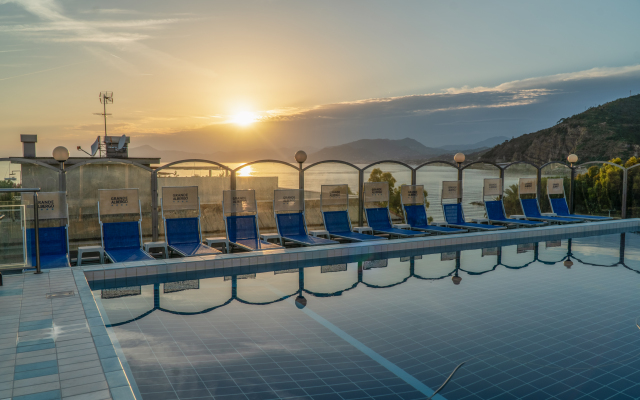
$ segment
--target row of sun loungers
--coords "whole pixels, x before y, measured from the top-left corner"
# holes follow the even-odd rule
[[[320,207],[325,228],[331,238],[356,242],[379,240],[389,238],[401,238],[418,237],[433,234],[456,234],[471,231],[490,231],[506,229],[510,227],[539,227],[550,223],[563,224],[605,220],[611,218],[570,214],[562,186],[562,179],[549,179],[548,192],[553,213],[541,214],[537,198],[522,198],[522,195],[535,194],[535,181],[521,179],[519,189],[520,201],[524,215],[507,218],[502,200],[485,200],[486,223],[466,222],[461,202],[462,194],[460,181],[443,182],[441,199],[445,221],[430,225],[425,206],[424,189],[422,185],[406,185],[401,187],[401,202],[406,225],[393,225],[389,207],[389,185],[385,182],[366,182],[364,189],[365,216],[372,235],[354,231],[348,211],[349,198],[347,185],[328,185],[322,187]],[[306,225],[303,190],[275,190],[273,207],[280,245],[261,239],[257,218],[258,212],[255,190],[228,190],[223,192],[223,210],[228,241],[233,246],[247,251],[280,249],[288,242],[304,246],[336,245],[337,241],[310,235]],[[143,249],[141,226],[141,207],[137,189],[99,190],[98,212],[104,253],[111,262],[145,261],[155,259]],[[200,219],[200,206],[197,186],[189,187],[163,187],[161,207],[167,248],[183,257],[221,254],[219,250],[203,244]],[[41,269],[70,266],[68,252],[68,230],[66,226],[39,228]],[[40,219],[67,218],[68,212],[64,192],[40,194],[47,208],[39,208]],[[482,198],[502,195],[502,179],[485,179]],[[35,256],[35,236],[32,228],[27,231],[28,254],[33,265]],[[196,210],[197,217],[179,218],[166,218],[165,212]],[[138,221],[116,222],[102,220],[114,215],[122,215],[138,214]],[[562,197],[552,198],[550,194],[562,194]]]

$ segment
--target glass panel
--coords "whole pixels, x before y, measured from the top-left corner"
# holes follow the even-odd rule
[[[551,241],[540,242],[538,246],[538,260],[545,263],[552,264],[559,263],[563,261],[567,258],[568,252],[568,240],[549,240]]]
[[[98,189],[137,188],[142,210],[142,233],[144,242],[151,241],[152,236],[151,211],[151,172],[135,165],[126,163],[108,162],[98,162],[80,166],[67,171],[67,193],[69,212],[69,232],[70,250],[75,250],[78,246],[95,245],[102,243],[98,215]],[[104,222],[130,221],[139,219],[138,215],[109,216],[105,217]]]
[[[640,218],[640,166],[628,169],[628,178],[627,209],[627,218]],[[638,160],[634,160],[635,163]],[[629,162],[628,165],[632,165]]]
[[[575,214],[621,217],[623,169],[609,164],[590,163],[581,165],[576,168],[575,186],[576,192],[574,203],[574,210]]]
[[[393,223],[404,223],[404,218],[401,206],[400,193],[400,186],[404,184],[411,185],[411,170],[401,164],[389,163],[381,163],[368,168],[364,172],[364,182],[380,182],[385,181],[389,183],[390,198],[389,205],[388,204],[391,217]]]
[[[340,264],[313,267],[304,269],[304,290],[315,295],[332,295],[339,294],[344,291],[355,287],[358,283],[358,263]]]
[[[221,277],[206,279],[164,283],[160,285],[159,291],[160,307],[164,310],[180,313],[193,313],[202,312],[208,309],[221,306],[230,301],[232,297],[232,282]]]
[[[564,194],[568,203],[569,199],[570,187],[571,169],[563,163],[553,163],[542,168],[541,173],[541,197],[539,200],[540,207],[542,212],[552,212],[552,210],[547,193],[547,180],[549,179],[562,178],[564,183]],[[562,195],[552,195],[552,198],[562,197]]]
[[[501,247],[501,264],[508,268],[516,269],[526,267],[535,260],[535,243],[528,243],[519,245],[505,246]]]
[[[25,207],[20,205],[0,205],[0,268],[17,268],[26,266],[26,250],[25,246],[26,242],[25,233]],[[0,199],[9,197],[13,197],[13,193],[1,193]]]
[[[497,251],[483,252],[481,248],[474,250],[468,250],[460,252],[460,269],[472,275],[481,274],[494,270],[498,264],[498,258]]]
[[[222,191],[230,189],[230,171],[215,164],[203,162],[186,162],[176,164],[158,171],[158,188],[159,240],[164,240],[164,225],[161,212],[162,187],[197,186],[200,200],[201,228],[203,238],[226,235],[222,210]],[[165,212],[165,218],[180,218],[197,217],[198,210],[181,210],[177,211]]]
[[[479,163],[471,166],[463,170],[463,193],[462,204],[465,217],[468,222],[473,218],[485,218],[486,216],[483,201],[483,189],[484,179],[489,178],[500,178],[500,170],[491,164]]]
[[[324,163],[314,166],[305,172],[305,194],[306,220],[309,229],[324,229],[320,206],[320,190],[322,185],[332,185],[347,184],[349,188],[349,214],[353,226],[358,225],[358,204],[359,200],[358,179],[358,171],[352,167],[341,163]],[[345,209],[341,207],[325,206],[325,211]]]
[[[430,221],[444,221],[444,217],[441,204],[442,181],[454,181],[458,179],[458,170],[450,165],[443,163],[433,163],[425,166],[417,170],[416,181],[418,185],[423,185],[427,193],[427,211]]]
[[[236,172],[236,189],[254,189],[256,192],[256,198],[258,205],[258,217],[260,234],[277,232],[273,210],[273,200],[274,190],[279,189],[299,189],[299,175],[298,170],[288,165],[271,162],[259,162],[242,168]]]
[[[518,164],[513,164],[504,170],[504,195],[503,200],[505,211],[508,217],[512,215],[522,215],[523,213],[519,198],[518,183],[520,178],[537,178],[537,168],[529,164],[523,163],[516,163]]]

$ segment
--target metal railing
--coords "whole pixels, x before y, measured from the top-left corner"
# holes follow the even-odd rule
[[[622,173],[621,180],[620,218],[626,218],[628,212],[627,208],[629,185],[628,173],[640,164],[627,168],[623,166],[606,161],[596,161],[588,162],[577,165],[570,165],[562,161],[549,162],[541,165],[525,162],[514,162],[501,164],[485,161],[470,162],[459,164],[450,161],[438,160],[429,161],[416,166],[412,166],[396,160],[382,160],[364,166],[360,166],[341,160],[324,160],[304,166],[295,162],[290,163],[278,160],[260,160],[240,165],[234,168],[212,160],[198,159],[191,159],[172,162],[155,169],[142,165],[130,160],[101,158],[89,160],[74,165],[66,169],[51,167],[35,160],[25,159],[0,159],[0,161],[7,161],[22,164],[31,164],[35,167],[44,167],[48,172],[58,171],[56,186],[62,189],[67,189],[67,175],[81,167],[98,164],[117,165],[129,165],[140,168],[139,171],[150,174],[149,186],[145,183],[134,184],[151,192],[151,230],[150,235],[154,241],[158,240],[160,225],[160,221],[158,213],[159,179],[162,171],[170,170],[182,163],[190,163],[207,164],[212,168],[216,168],[224,173],[224,177],[229,179],[228,185],[230,189],[236,189],[240,170],[252,165],[270,163],[276,163],[290,170],[292,174],[298,175],[298,189],[305,190],[305,174],[313,171],[316,166],[331,164],[340,164],[352,170],[358,176],[358,207],[356,219],[359,225],[364,224],[364,207],[362,195],[362,187],[365,180],[365,171],[387,164],[394,164],[410,174],[410,184],[418,184],[417,174],[429,166],[437,165],[451,167],[452,172],[456,172],[458,180],[462,180],[465,171],[483,165],[491,170],[504,180],[506,171],[513,167],[531,168],[531,174],[535,174],[538,179],[537,196],[543,194],[542,184],[543,170],[554,164],[562,168],[566,168],[566,177],[570,182],[567,192],[567,198],[570,211],[573,212],[576,201],[576,169],[587,168],[592,165],[605,165],[614,167]],[[24,192],[29,190],[17,188],[2,191]],[[205,164],[192,167],[195,170],[205,168]]]
[[[41,274],[40,257],[39,227],[38,206],[38,193],[42,189],[38,188],[1,188],[0,193],[21,193],[25,192],[29,193],[33,193],[33,199],[34,233],[35,257],[36,263],[36,270],[35,274]],[[27,247],[27,252],[29,252],[28,245]]]

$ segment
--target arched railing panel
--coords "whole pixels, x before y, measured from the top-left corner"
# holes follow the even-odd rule
[[[271,272],[266,272],[257,274],[237,275],[237,299],[245,303],[256,304],[266,304],[279,301],[298,292],[300,286],[299,281],[299,270],[296,269]],[[231,279],[231,277],[227,277],[224,279]]]
[[[103,289],[93,290],[93,296],[100,299],[102,305],[108,316],[110,325],[115,325],[130,321],[140,317],[153,311],[155,307],[154,300],[154,285],[146,285],[144,286],[133,286],[108,289]]]
[[[613,234],[609,235],[593,236],[572,239],[571,251],[572,257],[587,265],[601,266],[606,267],[616,265],[621,260],[620,247],[620,234]]]
[[[329,265],[306,268],[304,270],[304,285],[305,291],[319,296],[326,295],[332,295],[343,292],[352,288],[358,284],[358,262],[353,263],[349,263]]]
[[[261,160],[241,165],[235,168],[236,189],[254,189],[256,192],[256,197],[258,204],[258,216],[260,233],[265,233],[276,232],[277,229],[273,212],[273,202],[274,190],[279,189],[300,189],[300,172],[299,168],[283,161],[273,160]]]
[[[640,273],[640,232],[628,232],[621,235],[621,239],[622,243],[621,250],[625,267],[626,267]]]
[[[497,248],[493,248],[489,249],[481,249],[465,250],[460,252],[460,269],[465,272],[472,275],[480,275],[494,270],[498,264],[498,253]]]
[[[407,259],[382,259],[362,262],[363,275],[362,276],[362,281],[366,286],[380,288],[394,286],[402,283],[408,279],[411,275],[411,265],[407,256]]]
[[[463,194],[462,203],[465,217],[468,221],[473,218],[484,218],[486,214],[484,206],[483,189],[484,179],[491,178],[500,178],[501,170],[496,164],[484,162],[476,162],[463,166],[462,181]]]
[[[320,208],[320,191],[322,185],[330,185],[347,184],[349,188],[349,214],[353,225],[356,226],[358,221],[359,191],[359,169],[354,165],[342,162],[337,162],[329,161],[317,163],[305,169],[304,174],[306,216],[307,224],[309,229],[324,229],[323,221]],[[325,206],[325,210],[332,210],[335,208],[330,206]],[[344,208],[336,206],[335,210]]]
[[[364,182],[376,182],[385,181],[389,183],[390,191],[389,189],[390,200],[388,205],[393,223],[402,223],[404,219],[400,201],[400,187],[403,185],[410,185],[412,181],[412,168],[408,165],[404,163],[393,161],[382,161],[366,166],[363,170],[363,178]]]
[[[1,187],[14,187],[39,188],[44,192],[61,191],[61,183],[62,173],[60,169],[36,160],[19,158],[0,158],[0,183]],[[6,196],[8,195],[0,196],[0,204],[9,204],[6,202],[20,204],[19,198],[13,199],[14,195]]]
[[[439,253],[434,254],[426,254],[414,257],[414,274],[417,278],[435,280],[454,275],[456,268],[456,255],[450,254],[454,257],[444,257]]]
[[[562,263],[567,257],[568,253],[568,240],[561,240],[557,239],[559,240],[554,240],[542,242],[539,243],[538,248],[538,260],[543,263],[548,264]]]
[[[223,277],[218,277],[196,280],[187,280],[175,282],[168,282],[160,284],[159,289],[159,306],[164,310],[179,313],[198,313],[208,309],[222,305],[229,301],[232,297],[232,281]]]
[[[203,237],[225,235],[225,228],[222,210],[222,195],[224,190],[229,190],[231,186],[231,170],[227,165],[205,160],[181,160],[164,165],[154,171],[155,178],[157,182],[157,215],[162,216],[161,210],[163,187],[188,186],[197,186],[200,200],[201,218],[201,228]],[[165,213],[165,218],[192,217],[198,215],[196,210],[169,211]],[[160,216],[158,223],[159,240],[164,240],[164,224]]]
[[[578,165],[575,170],[575,189],[574,212],[577,214],[616,217],[621,217],[625,170],[623,166],[610,162],[589,162]]]
[[[501,247],[501,264],[507,268],[516,269],[526,267],[535,261],[535,243],[526,243],[522,244]]]
[[[69,233],[70,249],[75,250],[78,246],[95,245],[101,243],[101,237],[98,216],[98,189],[108,189],[133,188],[137,189],[142,209],[142,232],[144,241],[151,241],[152,235],[152,201],[151,180],[152,170],[144,166],[125,160],[120,161],[115,159],[95,159],[69,167],[66,172],[66,183],[69,213]],[[109,216],[109,222],[138,220],[138,215],[127,215],[125,216]]]
[[[444,217],[441,204],[442,181],[454,181],[458,179],[458,171],[457,167],[450,163],[437,161],[424,164],[417,169],[416,174],[416,184],[423,185],[427,192],[426,201],[428,204],[427,213],[429,218],[435,221],[444,221]]]
[[[518,183],[520,178],[537,178],[538,170],[536,166],[530,163],[522,162],[509,163],[504,168],[504,189],[503,202],[507,216],[517,214],[522,214],[522,208],[519,199]]]
[[[627,218],[640,218],[640,161],[635,157],[627,161],[628,168],[627,169]],[[634,162],[639,162],[636,164],[631,164]]]
[[[564,183],[564,191],[567,203],[568,205],[570,202],[571,180],[571,169],[567,164],[559,162],[551,162],[543,165],[540,170],[541,172],[541,197],[539,200],[540,207],[542,212],[552,212],[552,210],[547,193],[547,179],[553,179],[562,178]]]

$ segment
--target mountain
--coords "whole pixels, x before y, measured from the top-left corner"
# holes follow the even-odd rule
[[[496,136],[473,144],[463,145],[447,145],[438,147],[438,149],[444,150],[448,152],[459,152],[473,150],[471,151],[476,151],[480,149],[491,148],[510,139],[505,136]]]
[[[314,162],[324,160],[342,160],[354,163],[368,163],[383,160],[392,160],[407,161],[427,159],[445,153],[445,150],[427,147],[421,143],[411,138],[399,139],[401,140],[383,139],[364,139],[336,146],[326,147],[319,151],[309,154],[309,162]]]
[[[497,162],[506,162],[520,160],[540,164],[554,160],[565,160],[568,155],[572,153],[578,154],[580,162],[606,160],[619,157],[625,160],[640,153],[640,95],[634,95],[591,108],[584,112],[560,120],[555,126],[509,140],[482,154],[481,159]]]
[[[160,157],[163,164],[175,161],[189,159],[202,159],[220,162],[235,163],[266,159],[272,159],[290,162],[294,162],[294,154],[300,149],[283,147],[279,148],[271,148],[251,149],[240,152],[233,151],[204,153],[190,152],[171,150],[160,150],[148,145],[141,146],[129,149],[129,155],[132,157],[139,157],[143,158],[150,157]],[[306,148],[310,151],[316,151],[316,149],[310,149]]]

